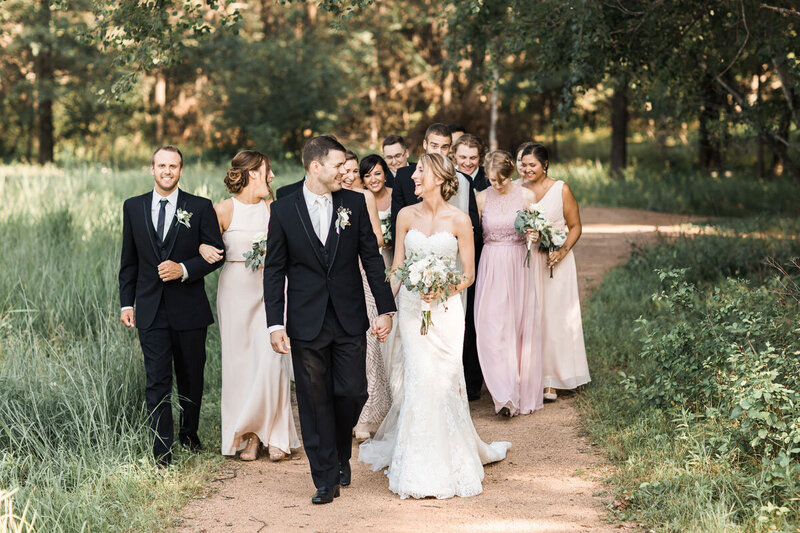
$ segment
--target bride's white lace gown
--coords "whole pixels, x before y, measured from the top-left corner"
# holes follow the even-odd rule
[[[389,489],[404,498],[471,496],[482,493],[483,465],[504,459],[511,442],[484,443],[479,437],[471,421],[463,374],[462,355],[464,316],[460,295],[450,297],[445,304],[432,304],[432,326],[426,336],[420,335],[422,302],[417,295],[401,288],[398,297],[398,327],[402,342],[403,364],[403,390],[401,402],[393,406],[375,436],[360,445],[359,459],[375,471],[388,467]],[[414,228],[405,235],[406,254],[435,254],[457,258],[459,245],[453,234],[442,232],[428,236]]]

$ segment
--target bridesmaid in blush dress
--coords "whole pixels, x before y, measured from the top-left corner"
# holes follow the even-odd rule
[[[574,389],[590,381],[590,376],[584,342],[575,258],[572,249],[580,237],[582,231],[578,204],[568,185],[548,177],[549,155],[546,147],[537,143],[526,143],[518,150],[519,170],[525,187],[534,193],[539,202],[545,209],[545,215],[556,229],[568,229],[568,238],[561,248],[549,254],[543,253],[537,254],[540,274],[540,285],[543,303],[542,316],[543,376],[544,398],[550,401],[557,399],[557,389]],[[549,278],[551,266],[553,270],[553,278]]]
[[[526,237],[515,232],[514,223],[518,212],[534,200],[533,193],[511,180],[515,170],[511,154],[503,151],[493,151],[486,156],[485,167],[491,187],[479,193],[476,197],[482,224],[484,243],[477,274],[474,313],[478,354],[485,382],[494,402],[495,411],[504,416],[531,413],[543,406],[540,316],[537,310],[536,284],[538,280],[538,269],[524,266],[526,255]],[[538,236],[534,231],[527,236],[533,243]]]
[[[274,352],[269,341],[263,296],[262,270],[253,271],[245,265],[244,253],[251,250],[253,236],[267,231],[269,215],[268,199],[273,197],[269,182],[273,177],[269,159],[261,153],[249,150],[237,153],[224,180],[228,191],[236,195],[215,205],[225,247],[226,262],[219,277],[217,307],[222,349],[221,434],[223,455],[233,456],[240,451],[240,460],[254,461],[262,444],[268,448],[269,459],[279,461],[300,445],[290,404],[290,356]],[[201,252],[207,261],[213,262],[219,250],[202,245]]]

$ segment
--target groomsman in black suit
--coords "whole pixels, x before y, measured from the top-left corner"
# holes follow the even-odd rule
[[[489,187],[489,183],[484,168],[481,164],[485,156],[485,150],[484,145],[478,137],[469,133],[465,133],[454,142],[452,150],[454,162],[458,172],[468,178],[473,188],[477,191],[482,191]]]
[[[485,172],[484,167],[480,164],[485,155],[484,145],[479,138],[471,134],[464,133],[454,142],[452,151],[458,173],[467,180],[475,191],[485,190],[489,185]],[[465,346],[463,354],[464,371],[468,397],[471,401],[480,398],[483,381],[483,377],[477,352],[477,347],[474,340],[476,335],[474,322],[473,311],[475,292],[475,285],[467,289],[467,309],[468,315],[465,332]],[[482,238],[480,242],[476,239],[475,254],[476,268],[479,262],[482,246]]]
[[[472,305],[474,301],[474,289],[470,288],[467,292],[466,307],[466,316],[463,357],[468,398],[474,400],[479,398],[483,380],[478,359]],[[405,167],[398,170],[392,194],[391,231],[395,235],[396,217],[400,210],[407,205],[414,205],[422,200],[414,195],[415,184],[411,178],[415,169]],[[439,123],[428,126],[423,143],[423,148],[426,153],[437,153],[449,158],[452,143],[449,126]],[[477,267],[477,254],[482,246],[482,229],[480,221],[473,187],[469,187],[468,198],[463,206],[458,206],[469,214],[473,227]],[[469,178],[464,178],[463,183],[470,185]]]
[[[403,207],[417,203],[422,200],[414,195],[415,185],[411,178],[416,168],[416,164],[412,163],[397,169],[392,190],[391,221],[391,233],[395,234],[397,214]],[[448,158],[452,143],[449,128],[444,124],[434,123],[426,131],[423,143],[424,153],[438,153]],[[405,159],[409,151],[405,147]],[[476,221],[477,219],[477,207],[475,207]],[[383,153],[386,154],[386,146]]]
[[[399,135],[393,134],[386,137],[382,144],[382,151],[385,162],[386,161],[391,173],[387,178],[386,186],[390,188],[394,188],[394,182],[398,170],[409,165],[412,169],[416,167],[416,162],[408,162],[409,152],[407,144],[404,138]]]
[[[363,266],[379,314],[371,328],[382,342],[392,328],[391,314],[396,310],[391,289],[385,278],[384,266],[362,194],[342,189],[341,181],[344,173],[345,149],[333,136],[324,135],[308,141],[302,153],[307,178],[303,186],[272,204],[264,272],[264,297],[271,343],[276,352],[287,353],[291,349],[303,442],[317,491],[311,501],[316,504],[330,503],[351,480],[352,429],[367,398],[366,359],[366,332],[370,329],[359,260]],[[286,319],[284,323],[284,301],[286,305]]]
[[[175,371],[181,411],[179,438],[182,445],[194,451],[201,449],[198,431],[206,355],[205,346],[207,327],[214,321],[202,278],[223,264],[224,259],[210,265],[198,253],[201,242],[224,250],[216,214],[210,200],[189,194],[177,188],[183,169],[182,153],[174,146],[162,146],[154,152],[150,169],[155,181],[154,191],[125,200],[123,207],[123,230],[119,284],[122,323],[128,327],[137,327],[146,370],[146,401],[155,438],[153,453],[161,465],[169,464],[174,436],[171,400],[173,364]]]

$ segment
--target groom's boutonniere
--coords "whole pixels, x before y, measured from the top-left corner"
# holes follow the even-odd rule
[[[335,224],[336,228],[338,234],[350,224],[349,218],[352,213],[350,209],[340,206],[337,211],[337,219]]]
[[[175,215],[177,220],[176,224],[179,223],[183,225],[188,228],[190,228],[190,220],[193,214],[193,213],[184,210],[180,208],[178,208]]]

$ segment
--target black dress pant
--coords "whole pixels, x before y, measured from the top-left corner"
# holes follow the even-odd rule
[[[300,422],[304,448],[310,464],[312,477],[316,487],[329,487],[338,483],[339,462],[349,461],[352,451],[352,430],[368,397],[365,362],[366,356],[366,334],[350,335],[342,327],[329,301],[321,331],[314,340],[306,341],[291,339],[292,357]]]
[[[139,330],[140,344],[143,352],[146,375],[146,401],[151,420],[151,428],[155,435],[153,451],[156,459],[167,462],[171,461],[171,448],[174,441],[174,435],[171,397],[173,368],[174,367],[181,411],[179,437],[182,443],[190,444],[199,443],[198,432],[206,356],[205,347],[207,327],[189,330],[174,330],[170,326],[162,300],[153,323],[149,328]]]
[[[483,382],[483,377],[478,356],[476,340],[476,333],[474,319],[474,306],[475,294],[473,285],[467,289],[467,299],[465,323],[465,330],[462,357],[467,394],[470,399],[476,398],[480,395]]]

